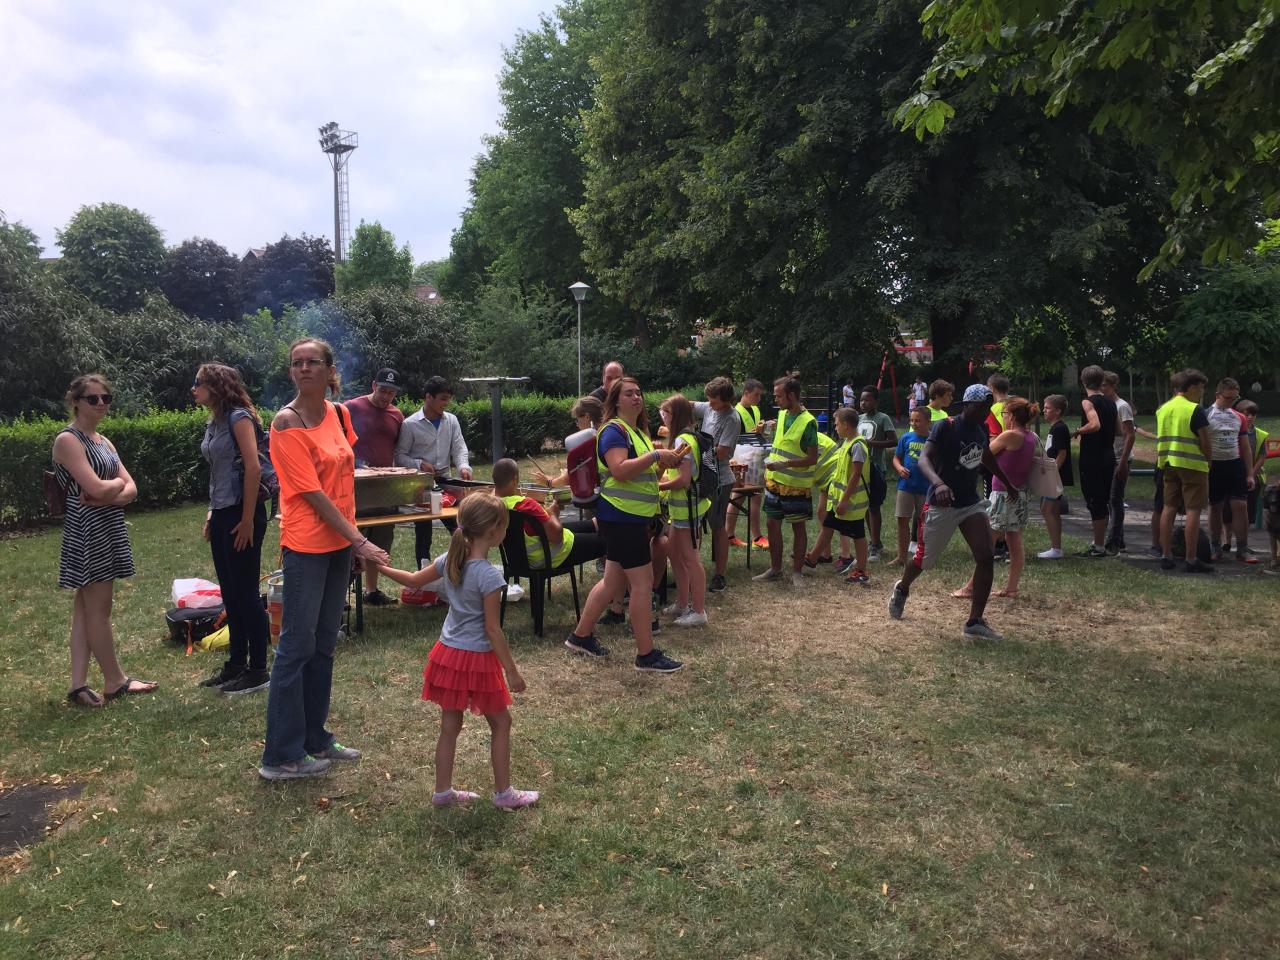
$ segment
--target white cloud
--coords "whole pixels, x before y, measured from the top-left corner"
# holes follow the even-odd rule
[[[503,51],[521,29],[532,29],[555,0],[475,0],[462,4],[392,2],[183,3],[104,4],[55,0],[37,5],[0,0],[0,115],[5,118],[7,142],[0,154],[0,210],[35,229],[47,251],[54,253],[56,232],[81,205],[115,200],[148,212],[171,244],[196,235],[215,239],[236,252],[300,232],[332,237],[332,177],[317,144],[317,127],[330,120],[359,133],[360,145],[350,163],[352,220],[379,220],[423,260],[447,255],[449,236],[466,204],[468,178],[485,134],[495,132],[500,109],[497,86]]]

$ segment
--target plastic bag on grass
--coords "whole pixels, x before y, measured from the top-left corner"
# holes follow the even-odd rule
[[[172,582],[171,594],[173,603],[178,607],[208,607],[221,605],[222,601],[220,587],[216,584],[201,578],[179,578]]]

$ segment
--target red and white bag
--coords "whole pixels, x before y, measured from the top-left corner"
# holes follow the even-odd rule
[[[220,587],[215,583],[199,578],[181,578],[173,580],[171,594],[174,605],[179,608],[189,607],[196,608],[220,606],[222,602]]]

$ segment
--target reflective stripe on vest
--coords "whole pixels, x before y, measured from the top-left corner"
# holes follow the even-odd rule
[[[772,465],[784,460],[801,459],[808,455],[800,443],[804,433],[809,424],[817,422],[807,410],[802,410],[791,422],[785,430],[781,430],[781,423],[785,413],[780,411],[779,422],[779,429],[774,439],[772,452],[766,462],[766,478],[780,484],[801,489],[810,489],[813,484],[815,469],[814,465],[798,468]]]
[[[743,424],[743,432],[754,432],[760,421],[760,412],[757,406],[746,407],[742,403],[738,403],[735,408]]]
[[[545,569],[545,557],[540,538],[531,535],[522,527],[527,557],[531,568],[536,569]],[[572,549],[574,541],[574,534],[570,529],[562,529],[563,541],[561,547],[555,551],[551,567],[556,568],[566,558]],[[518,494],[501,497],[503,502],[511,512],[516,514],[512,521],[524,523],[524,516],[518,513],[515,507],[527,497]]]
[[[856,520],[864,518],[869,509],[869,499],[867,475],[869,469],[870,449],[863,437],[857,437],[841,444],[836,450],[836,465],[834,475],[828,489],[830,506],[839,520]],[[852,470],[851,454],[855,444],[862,444],[866,453],[857,489],[849,498],[848,508],[843,511],[835,511],[837,506],[847,487]]]
[[[619,481],[610,474],[607,465],[597,452],[597,466],[601,482],[601,496],[611,505],[620,511],[637,517],[652,517],[658,514],[659,498],[657,471],[653,465],[648,466],[635,479],[628,481]],[[653,450],[652,442],[620,419],[615,419],[604,425],[597,434],[597,451],[601,448],[599,444],[600,435],[606,427],[613,425],[624,431],[637,457],[645,456]]]
[[[814,484],[819,490],[829,485],[837,467],[837,459],[842,443],[821,432],[818,433],[819,457],[815,467]]]
[[[690,489],[696,492],[701,469],[701,451],[697,438],[691,433],[684,433],[678,437],[673,447],[683,441],[689,444],[693,463],[691,470],[689,487],[681,489],[671,489],[663,492],[668,494],[668,514],[670,521],[689,521],[689,493]],[[710,507],[710,501],[704,498],[699,500],[696,506],[696,518],[701,518]]]
[[[1184,396],[1176,395],[1157,410],[1157,465],[1162,469],[1170,466],[1205,473],[1209,472],[1209,465],[1201,449],[1196,432],[1191,429],[1191,418],[1198,406]]]

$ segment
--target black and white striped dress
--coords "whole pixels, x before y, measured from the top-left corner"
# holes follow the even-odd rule
[[[132,577],[135,573],[132,551],[122,508],[85,506],[81,502],[79,485],[63,465],[59,464],[55,468],[58,481],[66,492],[66,510],[61,551],[59,586],[76,590],[90,583]],[[90,465],[98,477],[104,480],[114,479],[119,472],[120,462],[118,455],[105,439],[94,441],[74,427],[66,427],[63,432],[70,432],[82,442]]]

